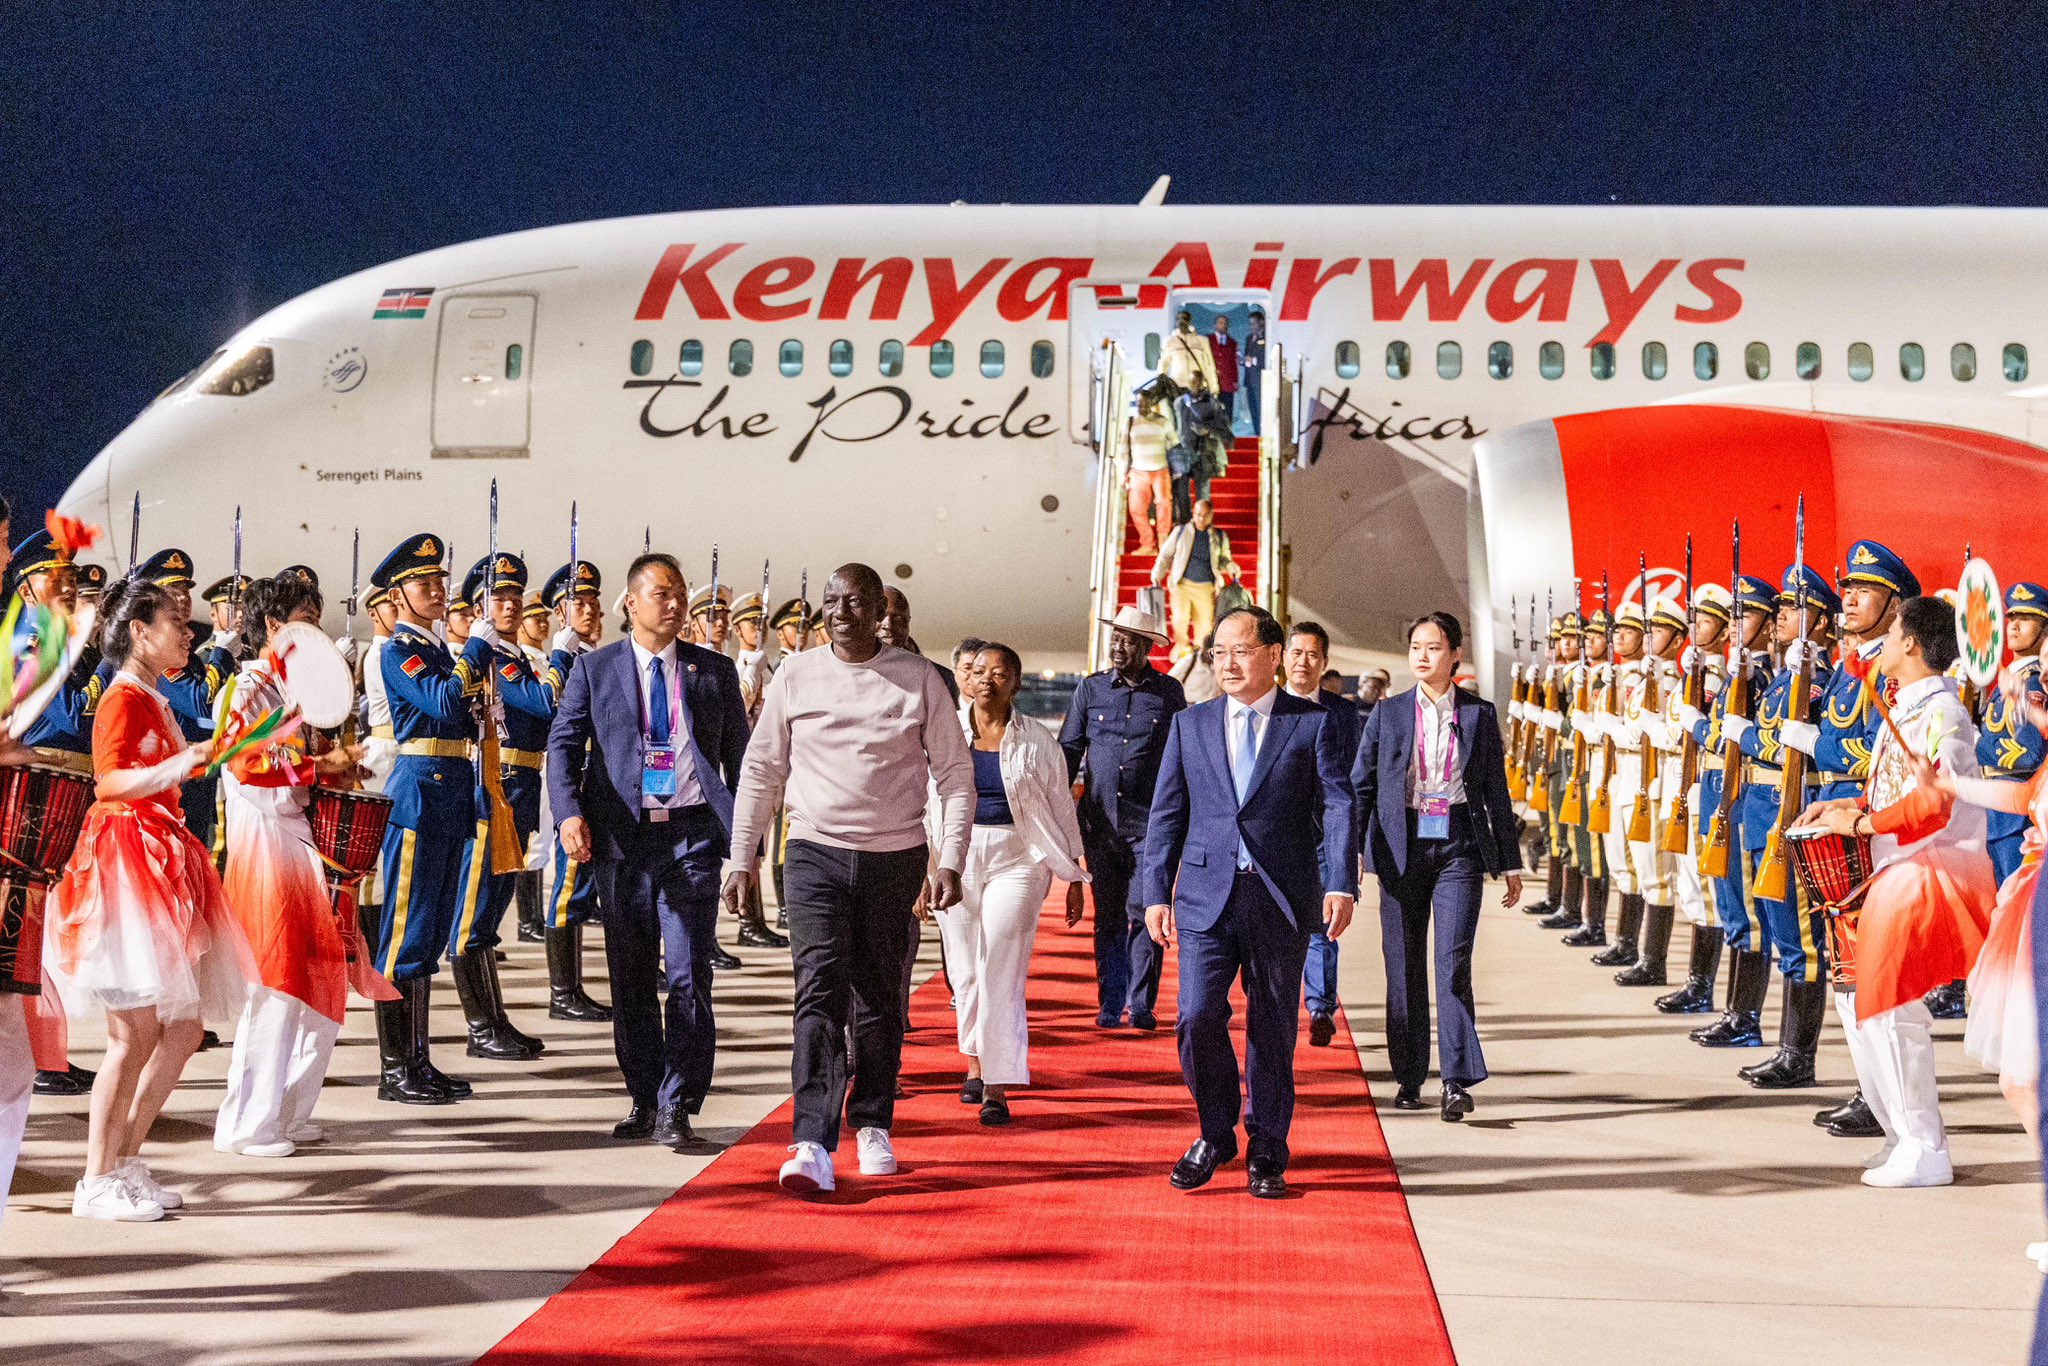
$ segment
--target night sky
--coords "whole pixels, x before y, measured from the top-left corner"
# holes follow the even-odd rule
[[[437,245],[564,221],[697,208],[815,203],[1134,202],[1161,171],[1173,174],[1175,203],[2048,204],[2048,159],[2039,155],[2048,32],[1919,10],[1855,29],[1772,5],[1663,23],[1664,6],[1475,7],[1289,6],[1105,5],[990,6],[988,18],[924,19],[953,7],[839,5],[837,18],[773,21],[812,7],[450,5],[399,28],[400,6],[228,6],[201,20],[168,6],[10,5],[0,101],[1,486],[31,526],[81,466],[167,384],[266,308],[346,273]]]

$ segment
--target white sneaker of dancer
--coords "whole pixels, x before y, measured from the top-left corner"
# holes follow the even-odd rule
[[[1862,1160],[1862,1165],[1865,1170],[1875,1170],[1888,1164],[1897,1148],[1900,1141],[1896,1138],[1888,1138],[1881,1148],[1865,1156]]]
[[[143,1199],[153,1200],[167,1211],[183,1208],[184,1201],[180,1193],[159,1184],[145,1162],[137,1156],[125,1159],[117,1166],[116,1173],[126,1178]]]
[[[165,1211],[160,1204],[141,1195],[120,1173],[110,1172],[97,1177],[82,1178],[75,1186],[72,1213],[75,1217],[118,1222],[150,1222],[163,1219]]]
[[[1927,1149],[1916,1145],[1902,1143],[1889,1160],[1882,1166],[1865,1172],[1862,1177],[1863,1184],[1874,1187],[1894,1189],[1945,1186],[1953,1183],[1952,1163],[1947,1151]]]
[[[864,1175],[888,1175],[897,1173],[898,1167],[889,1132],[878,1127],[866,1127],[858,1130],[857,1139],[860,1172]]]
[[[836,1189],[832,1158],[820,1144],[808,1141],[799,1141],[788,1148],[794,1155],[780,1168],[779,1181],[781,1188],[792,1193],[805,1194],[815,1191],[830,1192]]]
[[[327,1135],[324,1129],[316,1123],[309,1121],[290,1127],[286,1136],[295,1143],[304,1144],[316,1144],[326,1141]]]

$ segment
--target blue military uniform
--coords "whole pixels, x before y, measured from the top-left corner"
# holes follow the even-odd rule
[[[2001,781],[2026,782],[2042,763],[2048,743],[2028,719],[2024,709],[2008,705],[2002,690],[1993,689],[1987,701],[1980,730],[1977,755],[1983,776]],[[2020,865],[2023,840],[2030,821],[2025,813],[1987,812],[1987,843],[1995,875],[2001,886]],[[2007,619],[2022,616],[2048,620],[2048,590],[2037,584],[2022,581],[2008,588],[2004,601]],[[2039,655],[2019,658],[2012,667],[2028,693],[2045,702]]]
[[[1149,820],[1152,794],[1172,717],[1187,706],[1181,683],[1146,664],[1134,683],[1112,668],[1086,676],[1076,690],[1060,736],[1070,775],[1084,781],[1079,817],[1095,905],[1094,941],[1098,986],[1098,1025],[1114,1028],[1128,1014],[1134,1027],[1153,1028],[1162,961],[1144,926],[1143,907],[1132,900],[1134,875]]]
[[[22,742],[37,750],[40,762],[89,775],[93,718],[105,683],[98,672],[101,661],[98,649],[87,647],[49,704],[22,736]],[[8,596],[22,594],[27,580],[35,575],[52,573],[72,564],[71,554],[55,544],[47,530],[38,530],[21,542],[10,555],[7,576]],[[17,660],[37,646],[37,634],[25,621],[18,622],[10,645]]]
[[[549,892],[542,920],[547,929],[564,929],[586,924],[596,908],[595,881],[590,865],[570,860],[558,836],[553,843]],[[575,581],[572,590],[570,565],[565,564],[548,578],[542,593],[543,601],[550,610],[561,610],[572,592],[598,594],[603,583],[598,569],[585,560],[575,565]],[[558,650],[550,656],[549,680],[559,699],[574,657]]]

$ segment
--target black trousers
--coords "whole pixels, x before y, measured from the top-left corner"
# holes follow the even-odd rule
[[[1472,983],[1472,955],[1486,873],[1467,806],[1453,806],[1448,840],[1424,841],[1416,837],[1417,812],[1406,812],[1408,845],[1405,870],[1397,876],[1380,875],[1380,912],[1387,987],[1386,1025],[1391,1069],[1399,1085],[1420,1087],[1427,1078],[1430,1059],[1430,932],[1435,928],[1436,1028],[1440,1078],[1469,1088],[1488,1077],[1477,1028]]]
[[[1083,840],[1095,906],[1094,949],[1097,974],[1099,1013],[1104,1016],[1156,1012],[1163,957],[1145,929],[1142,907],[1131,906],[1129,894],[1136,867],[1135,848],[1114,835],[1084,831]]]
[[[905,946],[910,936],[914,902],[926,872],[927,847],[869,854],[792,838],[787,845],[785,880],[795,982],[793,1056],[794,1139],[837,1150],[842,1119],[854,1128],[891,1128],[904,1030],[902,1002]],[[853,1077],[849,1095],[845,1038],[850,1024],[853,1043]]]

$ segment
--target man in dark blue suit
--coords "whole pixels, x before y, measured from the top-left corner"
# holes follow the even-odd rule
[[[748,735],[736,666],[723,655],[679,641],[688,587],[674,558],[652,552],[637,559],[629,570],[626,606],[631,635],[577,659],[548,741],[549,794],[564,849],[576,862],[593,862],[613,991],[615,1048],[633,1105],[613,1136],[674,1146],[693,1140],[689,1117],[700,1109],[712,1077],[715,1041],[710,975],[721,865],[728,851],[735,788]],[[657,980],[665,965],[666,1014],[657,1002]]]
[[[1289,694],[1326,708],[1341,741],[1343,768],[1349,773],[1364,723],[1364,714],[1343,696],[1323,690],[1320,683],[1329,661],[1329,639],[1326,629],[1314,621],[1298,621],[1291,626],[1283,659],[1284,687]],[[1310,937],[1304,975],[1304,997],[1310,1016],[1310,1045],[1324,1048],[1333,1041],[1335,1029],[1334,1014],[1338,1001],[1339,948],[1335,940],[1318,928]]]
[[[1476,1032],[1470,965],[1484,877],[1505,874],[1507,907],[1521,897],[1519,823],[1506,787],[1504,751],[1493,705],[1452,684],[1462,649],[1462,627],[1449,613],[1435,612],[1416,621],[1409,630],[1409,660],[1419,685],[1377,705],[1366,723],[1353,770],[1365,868],[1378,876],[1387,988],[1387,1032],[1398,1109],[1419,1109],[1430,1056],[1428,935],[1435,919],[1442,1119],[1457,1121],[1474,1108],[1467,1089],[1488,1076]]]
[[[1227,614],[1214,631],[1213,668],[1224,695],[1177,714],[1165,746],[1139,870],[1148,930],[1155,942],[1180,946],[1178,1041],[1184,1078],[1196,1102],[1202,1133],[1172,1170],[1170,1183],[1183,1190],[1201,1187],[1237,1150],[1236,1127],[1240,1111],[1239,1064],[1229,1035],[1229,989],[1241,973],[1247,999],[1248,1179],[1252,1196],[1284,1197],[1302,972],[1310,934],[1320,925],[1335,939],[1351,919],[1356,891],[1354,826],[1341,737],[1323,708],[1275,688],[1285,632],[1266,614],[1241,610]]]

